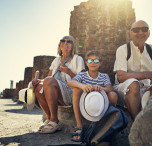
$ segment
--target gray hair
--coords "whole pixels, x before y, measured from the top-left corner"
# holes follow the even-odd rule
[[[70,34],[69,36],[65,36],[61,39],[68,39],[72,41],[73,42],[72,46],[72,50],[71,55],[73,56],[75,54],[77,47],[77,45],[75,40]],[[57,54],[59,54],[59,56],[62,56],[62,50],[60,48],[61,41],[60,43],[59,41],[58,50]]]

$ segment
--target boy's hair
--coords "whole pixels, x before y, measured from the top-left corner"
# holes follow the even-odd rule
[[[102,61],[102,57],[100,52],[95,50],[91,51],[90,50],[87,54],[86,52],[85,59],[86,59],[90,56],[94,55],[98,57],[99,57],[100,61]]]

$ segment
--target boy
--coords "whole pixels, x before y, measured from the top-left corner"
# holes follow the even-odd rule
[[[104,73],[100,73],[99,70],[99,69],[102,64],[102,58],[101,54],[97,51],[91,51],[86,54],[86,59],[85,63],[89,70],[85,72],[81,72],[77,75],[70,81],[66,84],[69,86],[73,87],[73,107],[76,120],[77,126],[75,129],[75,133],[73,133],[72,138],[72,140],[76,142],[81,142],[82,130],[81,114],[80,112],[79,103],[82,92],[86,92],[87,93],[93,91],[99,91],[104,90],[107,94],[109,101],[110,102],[115,106],[116,106],[117,100],[117,95],[114,91],[113,89],[108,75]]]

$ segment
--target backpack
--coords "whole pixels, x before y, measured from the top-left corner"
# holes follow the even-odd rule
[[[127,45],[127,61],[128,61],[131,55],[131,49],[130,42],[128,42]],[[151,46],[146,43],[145,42],[146,46],[146,49],[152,61],[152,50]]]
[[[83,133],[82,142],[83,143],[84,143],[88,146],[93,146],[99,144],[103,142],[106,142],[111,143],[114,136],[120,131],[127,127],[128,122],[128,118],[124,111],[116,107],[115,107],[111,104],[110,104],[108,109],[105,114],[103,118],[102,116],[102,119],[96,122],[91,122],[85,133]]]

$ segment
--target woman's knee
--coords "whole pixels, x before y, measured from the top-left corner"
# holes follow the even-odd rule
[[[44,88],[50,86],[48,87],[55,86],[57,85],[57,82],[55,78],[51,77],[46,77],[43,83],[43,86]]]

